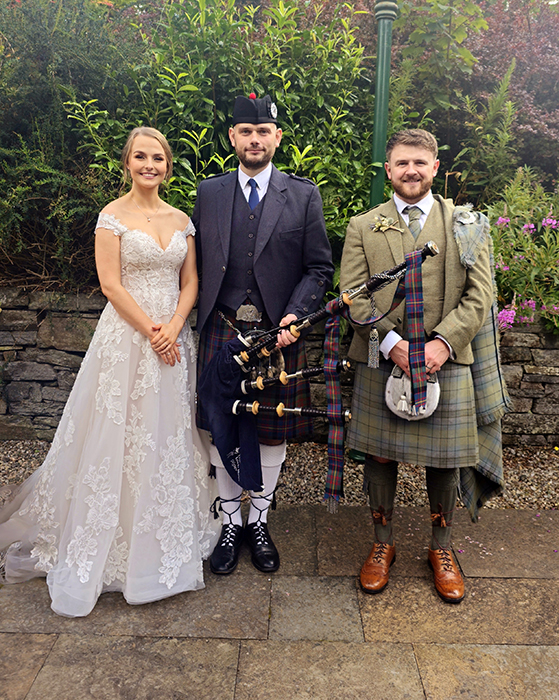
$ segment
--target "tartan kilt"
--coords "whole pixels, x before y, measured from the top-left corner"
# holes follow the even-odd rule
[[[312,432],[312,419],[304,416],[285,415],[281,418],[274,413],[262,413],[257,416],[258,435],[260,440],[285,440],[306,436]],[[266,388],[262,391],[258,390],[246,396],[241,394],[238,398],[248,401],[256,400],[262,404],[275,406],[281,402],[287,407],[311,407],[309,382],[305,379],[289,380],[287,387],[281,384]],[[197,370],[199,378],[203,369],[226,342],[235,338],[236,334],[221,318],[215,308],[200,334]],[[304,340],[300,340],[286,348],[281,348],[285,363],[285,371],[290,374],[306,367],[307,363]],[[265,320],[257,324],[230,319],[242,334],[261,326],[263,330],[272,327],[270,322]],[[209,431],[209,427],[202,419],[198,410],[196,420],[198,428]]]
[[[475,400],[470,366],[447,362],[438,373],[441,393],[438,407],[430,417],[415,421],[408,421],[398,417],[386,407],[384,396],[385,385],[394,364],[381,359],[379,369],[370,369],[363,363],[357,363],[352,404],[352,416],[348,431],[348,443],[349,447],[371,455],[408,463],[439,468],[455,468],[474,467],[479,461],[478,435]]]

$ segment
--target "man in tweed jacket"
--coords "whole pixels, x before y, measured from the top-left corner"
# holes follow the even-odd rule
[[[295,320],[317,310],[331,285],[334,270],[318,187],[309,180],[280,172],[271,162],[283,134],[277,123],[277,109],[270,97],[258,98],[253,95],[236,97],[229,137],[240,163],[238,170],[205,180],[200,184],[192,219],[196,229],[197,260],[200,279],[197,327],[200,333],[199,369],[203,369],[219,349],[236,334],[224,321],[223,316],[241,332],[287,326]],[[267,516],[285,454],[287,439],[309,432],[310,423],[260,414],[257,421],[263,491],[250,491],[251,503],[245,528],[241,517],[241,497],[243,489],[226,471],[215,445],[211,446],[210,455],[217,477],[223,521],[221,536],[210,558],[210,568],[215,574],[228,575],[235,570],[243,541],[249,545],[253,566],[266,573],[276,571],[280,564],[279,555],[267,527]],[[262,402],[302,406],[310,399],[308,383],[304,380],[265,393]],[[278,335],[288,373],[298,370],[305,364],[304,345],[285,330]],[[208,430],[202,410],[197,415],[199,428]]]
[[[425,361],[428,374],[437,372],[441,387],[440,405],[431,416],[422,420],[407,421],[391,413],[385,405],[383,389],[395,363],[409,375],[407,325],[404,301],[379,323],[380,367],[375,369],[367,367],[369,328],[356,328],[349,355],[357,364],[348,442],[351,447],[365,453],[365,479],[374,520],[375,540],[370,554],[361,569],[360,584],[365,593],[379,593],[387,585],[395,551],[391,522],[396,489],[398,462],[410,462],[425,465],[432,524],[428,561],[434,573],[436,591],[445,602],[458,603],[464,598],[464,584],[450,547],[451,524],[459,491],[460,470],[472,467],[479,463],[480,441],[476,419],[476,400],[470,367],[474,359],[471,343],[487,318],[493,302],[489,236],[479,239],[475,247],[475,264],[464,266],[454,232],[454,203],[431,193],[431,186],[439,166],[436,139],[426,131],[413,129],[397,133],[388,142],[385,169],[395,191],[392,200],[350,220],[342,258],[340,285],[342,289],[356,287],[370,276],[403,262],[405,254],[433,240],[439,248],[439,255],[426,260],[423,266]],[[390,308],[396,286],[391,285],[375,294],[376,314],[385,313]],[[362,297],[354,302],[352,313],[357,320],[371,317],[370,301]],[[500,423],[491,434],[496,452],[501,450]]]

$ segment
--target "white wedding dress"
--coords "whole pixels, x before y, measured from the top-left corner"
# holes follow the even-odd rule
[[[219,534],[220,524],[210,513],[210,505],[217,493],[214,479],[208,477],[209,459],[194,422],[194,393],[196,349],[192,332],[187,322],[180,334],[181,361],[171,368],[151,349],[150,340],[124,321],[109,302],[102,314],[76,380],[45,462],[21,487],[15,498],[0,513],[0,550],[5,552],[5,582],[12,583],[46,575],[54,612],[68,616],[87,616],[103,591],[121,591],[129,603],[138,604],[161,599],[183,591],[203,588],[202,560],[209,557]],[[101,214],[97,225],[121,237],[121,277],[123,285],[154,322],[168,322],[175,311],[179,295],[179,273],[188,251],[188,236],[196,233],[191,222],[184,231],[176,231],[165,251],[142,230],[129,230],[113,215]]]

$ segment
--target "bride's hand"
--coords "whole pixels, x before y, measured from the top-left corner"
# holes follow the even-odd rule
[[[176,361],[181,362],[180,349],[180,343],[176,341],[180,329],[174,324],[157,324],[152,327],[154,334],[150,341],[153,350],[159,354],[165,363],[174,366]]]

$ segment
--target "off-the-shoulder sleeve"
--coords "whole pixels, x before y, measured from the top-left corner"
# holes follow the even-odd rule
[[[187,226],[184,230],[185,237],[187,237],[190,235],[195,236],[196,232],[196,230],[193,223],[191,219],[189,219],[189,222]]]
[[[113,215],[105,213],[100,213],[96,224],[95,231],[99,228],[107,229],[112,231],[116,236],[120,236],[127,230],[125,226]]]

